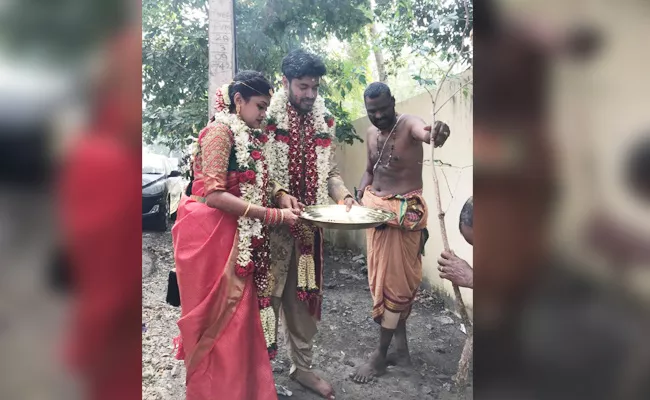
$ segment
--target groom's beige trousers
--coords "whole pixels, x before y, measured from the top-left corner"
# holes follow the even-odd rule
[[[291,374],[297,369],[309,372],[312,366],[312,356],[313,338],[317,332],[317,320],[309,313],[308,304],[297,299],[297,259],[298,249],[295,241],[287,227],[279,227],[274,229],[271,235],[271,271],[275,280],[272,302],[276,316],[276,327],[281,314],[285,343],[285,347],[288,351],[292,363]]]

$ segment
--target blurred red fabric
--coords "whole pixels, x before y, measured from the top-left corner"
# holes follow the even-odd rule
[[[72,307],[73,316],[66,348],[66,361],[82,378],[89,392],[84,397],[94,400],[141,399],[141,145],[141,110],[141,96],[127,85],[107,85],[104,81],[103,90],[97,100],[95,118],[66,157],[58,184],[59,206],[65,250],[70,261],[72,285],[75,291]],[[118,36],[113,44],[107,79],[133,82],[132,75],[140,76],[140,32],[133,29]]]

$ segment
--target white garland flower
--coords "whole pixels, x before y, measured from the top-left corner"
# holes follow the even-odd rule
[[[312,110],[313,120],[314,127],[317,133],[326,133],[330,131],[325,120],[325,117],[327,113],[327,110],[325,106],[324,101],[322,97],[317,97]]]
[[[278,183],[282,188],[289,188],[289,145],[280,141],[270,140],[272,144],[272,156],[269,160],[270,176],[272,180]],[[279,89],[273,96],[267,112],[267,118],[275,121],[277,129],[285,131],[288,136],[289,126],[289,121],[286,109],[288,101],[288,95],[284,89]]]
[[[270,170],[270,163],[274,160],[276,155],[275,148],[273,144],[275,140],[275,133],[271,132],[264,132],[267,136],[267,142],[263,144],[262,153],[266,162],[265,166],[266,166],[268,174],[269,183],[271,179],[269,168]],[[267,199],[268,204],[260,204],[267,207],[272,205],[271,193],[268,193],[269,195]],[[257,174],[256,179],[262,179],[263,177]],[[257,184],[261,186],[261,184],[258,180]]]
[[[317,190],[316,197],[317,204],[321,205],[325,205],[329,204],[329,193],[327,183],[327,178],[330,168],[329,161],[330,159],[331,147],[326,147],[316,146],[316,152],[317,156],[316,165],[318,175],[319,183]]]
[[[269,166],[273,172],[273,180],[279,184],[282,188],[289,189],[289,144],[277,141],[275,141],[274,144],[275,152],[273,162]]]
[[[317,204],[329,204],[329,193],[327,183],[327,179],[321,179],[321,177],[327,177],[329,173],[330,167],[329,163],[331,154],[332,146],[324,147],[316,146],[317,160],[316,164],[319,178],[319,183],[317,193]],[[314,122],[314,128],[317,133],[323,133],[327,134],[330,140],[334,140],[335,136],[331,130],[336,128],[334,124],[331,129],[327,124],[326,116],[331,115],[325,106],[323,97],[317,97],[313,110]]]
[[[267,114],[268,118],[274,119],[277,125],[278,129],[281,129],[287,131],[289,130],[289,126],[288,117],[286,110],[287,105],[289,101],[286,91],[283,88],[274,93],[268,109],[267,110]]]

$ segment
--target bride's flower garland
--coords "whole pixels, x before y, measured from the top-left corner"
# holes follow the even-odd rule
[[[270,161],[271,179],[290,191],[295,196],[306,205],[328,204],[329,200],[327,180],[330,169],[331,140],[335,135],[334,119],[326,109],[323,99],[318,97],[311,112],[301,118],[295,108],[290,105],[286,91],[282,89],[275,93],[267,112],[268,118],[266,132],[270,135],[275,133],[274,156]],[[314,233],[313,227],[299,223],[292,227],[291,232],[300,245],[300,256],[298,262],[298,297],[304,302],[319,292],[315,275],[314,253]],[[303,181],[305,182],[304,193],[299,185]]]
[[[265,133],[260,130],[252,130],[236,115],[229,113],[228,85],[224,85],[216,94],[215,123],[222,123],[229,127],[233,134],[235,154],[241,199],[252,204],[267,206],[270,202],[267,195],[268,173],[267,160],[272,159],[272,147],[270,142],[274,135]],[[238,231],[239,237],[236,267],[236,275],[243,278],[253,274],[257,291],[258,303],[263,330],[270,359],[274,358],[277,353],[275,322],[275,316],[271,303],[271,297],[274,279],[270,271],[270,247],[268,237],[268,229],[260,220],[241,216],[238,220]]]

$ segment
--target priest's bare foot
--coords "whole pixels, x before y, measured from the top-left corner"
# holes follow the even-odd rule
[[[387,365],[406,367],[411,366],[412,362],[407,348],[406,350],[397,349],[396,351],[391,353],[387,355],[386,362]]]
[[[380,351],[376,350],[371,356],[368,362],[359,367],[357,371],[351,376],[354,382],[364,384],[372,381],[374,377],[378,377],[384,374],[386,370],[386,358],[382,355]]]
[[[335,400],[334,392],[332,387],[329,383],[322,379],[312,372],[306,371],[297,370],[292,378],[299,383],[304,387],[312,391],[326,399]]]
[[[394,335],[395,352],[393,352],[387,356],[387,364],[390,365],[404,366],[408,366],[412,365],[408,347],[407,335],[406,330],[406,320],[400,320]]]

